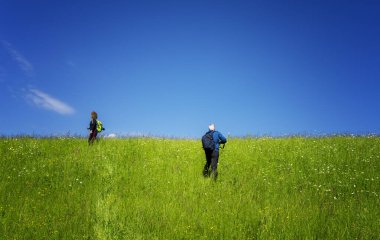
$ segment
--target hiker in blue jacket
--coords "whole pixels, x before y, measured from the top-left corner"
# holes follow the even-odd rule
[[[217,169],[219,156],[219,148],[220,144],[224,144],[228,141],[227,140],[221,133],[215,130],[215,124],[211,124],[208,126],[209,130],[202,138],[202,143],[206,158],[206,163],[204,167],[203,174],[206,177],[210,176],[210,171],[209,173],[210,164],[212,170],[211,174],[214,180],[216,180],[218,175]]]

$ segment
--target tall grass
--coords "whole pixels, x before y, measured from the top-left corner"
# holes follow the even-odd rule
[[[101,141],[91,147],[82,139],[44,139],[20,138],[0,139],[0,239],[380,239],[380,137],[335,137],[313,138],[291,137],[278,139],[265,138],[251,139],[232,139],[220,153],[219,177],[216,182],[202,176],[204,157],[199,141],[139,138],[135,139],[109,139]]]

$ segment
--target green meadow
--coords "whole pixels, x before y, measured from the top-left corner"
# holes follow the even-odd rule
[[[204,154],[199,140],[183,140],[144,138],[116,139],[103,139],[89,148],[85,139],[73,138],[40,139],[28,138],[0,138],[0,239],[208,239],[380,239],[380,138],[373,136],[360,137],[338,136],[334,137],[308,138],[304,137],[230,139],[220,154],[218,181],[203,177]]]

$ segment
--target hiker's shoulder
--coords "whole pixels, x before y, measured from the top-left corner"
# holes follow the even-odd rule
[[[220,132],[217,132],[218,136],[223,137],[225,136]]]
[[[217,136],[222,135],[219,131],[214,131],[213,134],[215,135],[219,135]]]

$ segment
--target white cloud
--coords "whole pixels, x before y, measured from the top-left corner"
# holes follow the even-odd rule
[[[2,41],[3,45],[9,53],[14,61],[16,62],[24,73],[30,76],[31,75],[32,75],[34,71],[34,67],[33,66],[20,52],[13,48],[11,44],[5,41]]]
[[[66,115],[73,114],[75,111],[72,107],[65,103],[37,89],[29,89],[27,94],[26,96],[27,100],[31,102],[34,106],[40,107],[44,109],[53,111],[63,115]]]
[[[60,114],[65,115],[73,114],[75,112],[74,108],[70,106],[66,103],[40,90],[33,88],[28,87],[27,89],[22,88],[23,94],[28,102],[33,105],[47,110],[53,111]],[[34,74],[34,67],[31,62],[12,46],[12,44],[6,41],[0,41],[0,48],[2,44],[4,48],[8,52],[13,61],[17,63],[19,67],[26,75],[30,77]],[[5,81],[4,78],[6,72],[3,66],[0,66],[0,83]],[[14,97],[16,96],[15,91],[9,87],[12,95]]]
[[[106,136],[108,138],[115,138],[118,136],[114,133],[112,133]]]

